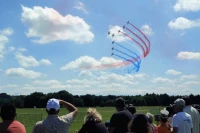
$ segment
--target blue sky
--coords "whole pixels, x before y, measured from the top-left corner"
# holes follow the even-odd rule
[[[199,16],[200,8],[200,0],[167,0],[163,1],[159,0],[153,0],[149,1],[143,0],[130,0],[123,2],[111,0],[93,1],[89,2],[84,0],[79,1],[75,0],[55,0],[42,1],[38,0],[32,1],[28,1],[24,0],[18,1],[7,0],[0,3],[0,18],[1,22],[0,27],[0,92],[4,92],[12,95],[27,94],[37,91],[45,93],[52,92],[56,92],[60,90],[66,90],[75,95],[89,94],[102,95],[114,94],[115,95],[133,95],[151,93],[166,93],[170,95],[176,95],[199,94],[200,76],[199,66],[200,64],[200,44],[199,46],[200,22]],[[137,44],[132,43],[128,45],[125,43],[130,42],[124,35],[115,33],[119,30],[128,33],[123,27],[129,21],[145,33],[151,43],[150,53],[146,57],[142,59],[139,71],[128,73],[127,70],[135,66],[131,63],[127,66],[113,67],[101,67],[110,64],[119,63],[123,64],[123,60],[115,56],[111,56],[112,40],[116,41],[138,54],[142,53]],[[114,32],[116,36],[107,35],[108,31]],[[139,32],[132,28],[133,31],[141,37],[143,36]]]

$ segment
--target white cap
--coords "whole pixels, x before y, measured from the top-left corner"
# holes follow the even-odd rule
[[[56,111],[60,109],[60,105],[58,100],[54,98],[53,99],[49,99],[47,103],[46,109],[49,111],[51,109],[55,109]]]
[[[162,119],[163,118],[168,118],[169,112],[165,109],[164,109],[160,111]]]

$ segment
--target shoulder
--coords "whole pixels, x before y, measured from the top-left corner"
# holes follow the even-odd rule
[[[14,119],[13,124],[24,127],[24,125],[20,122],[16,120],[15,121]]]

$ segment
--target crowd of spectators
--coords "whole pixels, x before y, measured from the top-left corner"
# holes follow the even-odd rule
[[[124,100],[121,96],[115,100],[115,106],[116,112],[111,116],[110,120],[103,123],[101,114],[94,108],[89,108],[86,113],[84,119],[84,124],[78,129],[73,132],[78,133],[200,133],[200,121],[199,114],[198,110],[191,106],[191,102],[189,97],[185,97],[176,99],[173,104],[161,110],[159,115],[154,115],[150,113],[145,114],[141,114],[136,112],[136,108],[131,104],[126,105]],[[49,99],[46,106],[46,111],[48,115],[43,121],[37,122],[33,128],[32,133],[68,133],[69,128],[76,116],[77,116],[78,110],[75,106],[65,101],[56,99]],[[11,104],[6,104],[1,107],[1,111],[0,113],[2,120],[0,124],[0,133],[26,133],[26,130],[23,124],[16,120],[15,121],[16,113],[16,108]],[[66,110],[66,114],[61,116],[59,114],[61,104]],[[156,120],[159,123],[154,124]]]

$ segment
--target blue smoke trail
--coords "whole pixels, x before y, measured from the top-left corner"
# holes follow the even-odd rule
[[[114,43],[123,48],[130,52],[136,56],[138,56],[136,57],[140,60],[137,60],[138,64],[142,63],[141,62],[141,60],[139,56],[134,52],[130,50],[118,43],[114,42]],[[134,59],[136,60],[135,57]]]
[[[117,51],[132,58],[136,61],[138,62],[138,64],[137,66],[137,64],[134,63],[137,68],[138,66],[139,65],[140,65],[139,63],[136,58],[132,56],[131,57],[128,53],[127,55],[126,53],[119,50],[115,48],[112,49],[116,51]]]
[[[138,64],[138,65],[133,62],[132,60],[126,59],[126,58],[119,55],[113,53],[113,55],[114,55],[120,58],[130,62],[133,63],[136,68],[136,70],[134,71],[138,72],[140,68],[140,64]],[[129,72],[130,73],[132,70],[129,71]],[[133,70],[135,69],[134,67]]]

